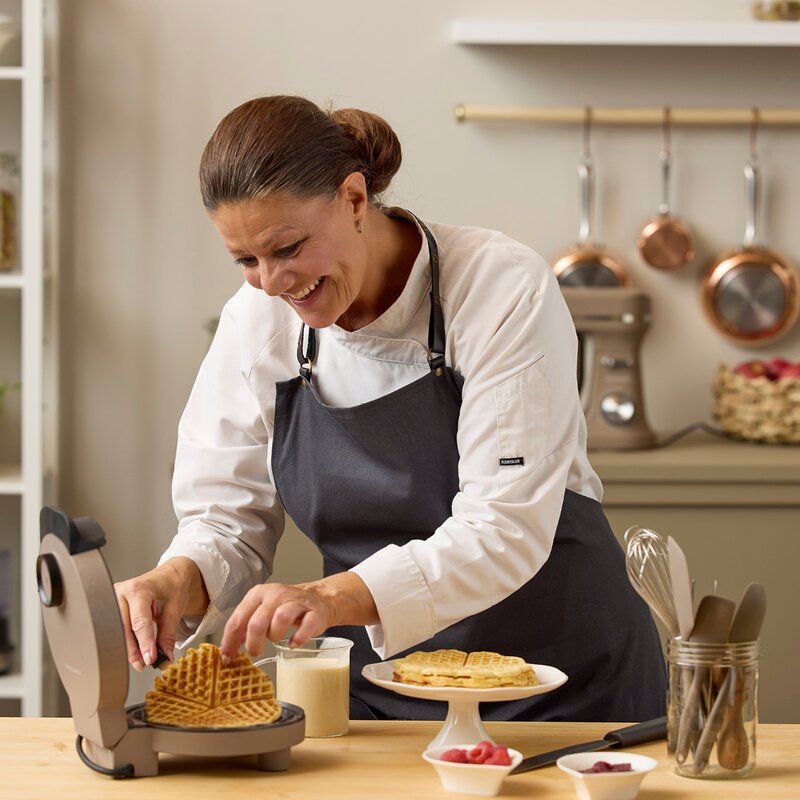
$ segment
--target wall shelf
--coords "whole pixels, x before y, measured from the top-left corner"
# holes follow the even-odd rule
[[[0,464],[0,496],[7,495],[21,495],[24,489],[24,485],[22,479],[22,472],[20,466],[12,464]]]
[[[24,278],[20,272],[10,272],[6,273],[0,272],[0,289],[18,289],[23,287],[24,283]]]
[[[0,67],[0,80],[20,80],[24,78],[25,69],[21,67]]]
[[[22,699],[24,695],[24,683],[20,674],[16,673],[0,676],[0,699]]]
[[[800,22],[728,21],[590,20],[537,20],[463,19],[452,22],[451,37],[453,42],[465,45],[509,45],[636,46],[766,47],[800,47]]]

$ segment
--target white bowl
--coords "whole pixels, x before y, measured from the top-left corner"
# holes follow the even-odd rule
[[[659,762],[649,757],[632,753],[620,752],[597,751],[585,753],[576,753],[560,757],[555,764],[572,778],[579,800],[634,800],[638,793],[640,785],[646,774],[655,768]],[[632,771],[620,772],[584,773],[580,770],[590,769],[597,761],[604,761],[610,764],[629,763]]]
[[[508,748],[511,764],[507,766],[463,763],[443,761],[439,757],[446,751],[452,749],[472,749],[476,744],[453,744],[430,748],[423,753],[423,758],[435,768],[438,774],[443,788],[448,791],[481,796],[493,796],[499,794],[504,778],[522,761],[522,754],[518,751]]]

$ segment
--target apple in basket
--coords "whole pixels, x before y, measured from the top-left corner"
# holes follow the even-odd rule
[[[762,360],[752,360],[741,363],[734,368],[734,372],[749,379],[753,379],[763,377],[772,380],[771,372],[768,364]]]
[[[782,369],[778,377],[779,381],[786,378],[800,378],[800,362],[796,363],[790,364]]]
[[[773,379],[777,379],[782,376],[784,370],[790,367],[794,366],[791,361],[780,357],[769,359],[768,365],[768,369]]]

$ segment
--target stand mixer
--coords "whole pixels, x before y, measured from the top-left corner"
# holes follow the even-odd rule
[[[634,288],[600,288],[588,287],[574,288],[562,286],[561,290],[571,313],[579,337],[578,384],[588,430],[588,450],[604,449],[615,450],[640,449],[654,446],[656,437],[646,421],[641,383],[639,351],[642,339],[650,321],[650,300],[644,293]]]
[[[111,578],[100,548],[106,543],[105,534],[95,520],[87,517],[72,520],[60,510],[45,506],[40,513],[41,542],[36,571],[45,629],[57,670],[69,698],[77,739],[77,752],[83,762],[93,770],[115,778],[158,775],[159,752],[190,756],[229,757],[255,755],[257,768],[269,771],[286,770],[290,765],[290,747],[303,741],[305,732],[305,716],[302,708],[281,702],[282,716],[274,723],[232,728],[190,728],[148,723],[144,703],[124,708],[128,687],[128,665],[122,623]]]

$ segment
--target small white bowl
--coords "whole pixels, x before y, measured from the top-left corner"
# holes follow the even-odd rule
[[[440,755],[451,749],[472,749],[476,744],[456,744],[430,748],[422,754],[423,758],[435,768],[438,774],[443,788],[448,791],[481,796],[494,796],[499,793],[504,779],[522,760],[522,754],[518,751],[508,748],[511,764],[507,766],[482,764],[473,764],[442,761]]]
[[[640,785],[646,774],[655,768],[659,762],[649,757],[632,753],[621,752],[595,751],[596,752],[578,753],[563,756],[556,761],[556,765],[572,778],[579,800],[634,800],[638,793]],[[632,771],[619,772],[585,773],[580,771],[591,768],[597,761],[604,761],[610,764],[629,763]]]

